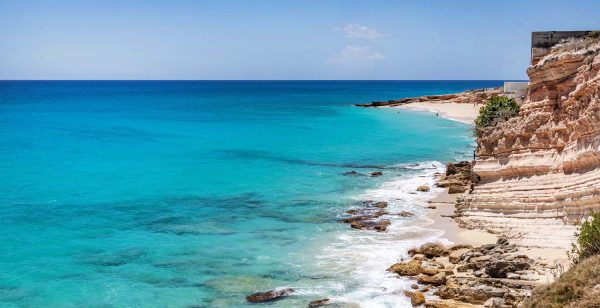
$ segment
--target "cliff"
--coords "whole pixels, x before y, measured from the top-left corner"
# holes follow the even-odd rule
[[[532,246],[569,248],[574,228],[570,225],[591,211],[600,209],[600,40],[587,38],[554,46],[549,53],[528,69],[529,80],[529,92],[518,116],[485,131],[478,141],[477,158],[473,170],[481,179],[469,195],[459,200],[457,207],[458,220],[463,226],[482,228],[514,238],[524,246]]]

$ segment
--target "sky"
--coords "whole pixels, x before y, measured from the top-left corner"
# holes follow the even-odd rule
[[[52,1],[0,0],[0,79],[163,79],[224,80],[265,79],[269,80],[326,79],[455,80],[512,80],[525,79],[530,53],[531,31],[600,29],[600,0],[454,1],[400,1],[310,0],[304,1],[282,0],[221,0],[217,1],[153,0]]]

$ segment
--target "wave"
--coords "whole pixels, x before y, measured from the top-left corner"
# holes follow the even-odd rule
[[[444,171],[444,165],[438,162],[423,162],[418,164],[406,164],[396,165],[399,167],[419,171],[400,175],[394,179],[367,190],[352,198],[358,201],[367,200],[388,202],[388,212],[393,213],[407,210],[415,215],[411,217],[384,216],[392,221],[387,232],[381,233],[348,229],[337,234],[331,244],[324,248],[316,258],[317,263],[337,272],[347,272],[347,281],[342,281],[340,286],[332,283],[328,286],[321,285],[305,292],[316,294],[321,293],[324,286],[337,295],[330,297],[334,302],[356,303],[363,307],[401,307],[410,306],[410,301],[403,293],[413,282],[386,271],[389,266],[408,257],[408,249],[427,242],[436,241],[446,244],[451,243],[442,238],[443,231],[426,227],[431,222],[426,216],[426,205],[428,200],[443,190],[435,187],[434,173]],[[432,189],[428,192],[416,192],[419,185],[428,185]]]

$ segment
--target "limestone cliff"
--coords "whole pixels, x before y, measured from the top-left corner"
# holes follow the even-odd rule
[[[523,245],[568,247],[573,229],[567,225],[593,210],[600,210],[600,40],[588,38],[554,46],[550,53],[529,68],[527,72],[530,78],[528,96],[522,106],[519,116],[488,129],[478,141],[477,158],[473,171],[482,178],[470,194],[458,202],[457,211],[462,217],[458,219],[467,226],[477,226],[518,238],[520,233]]]

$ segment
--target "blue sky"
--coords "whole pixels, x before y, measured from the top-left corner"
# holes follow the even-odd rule
[[[399,1],[290,1],[251,1],[245,0],[197,1],[111,0],[97,1],[48,1],[0,0],[0,79],[525,79],[529,56],[530,31],[600,29],[600,1]]]

